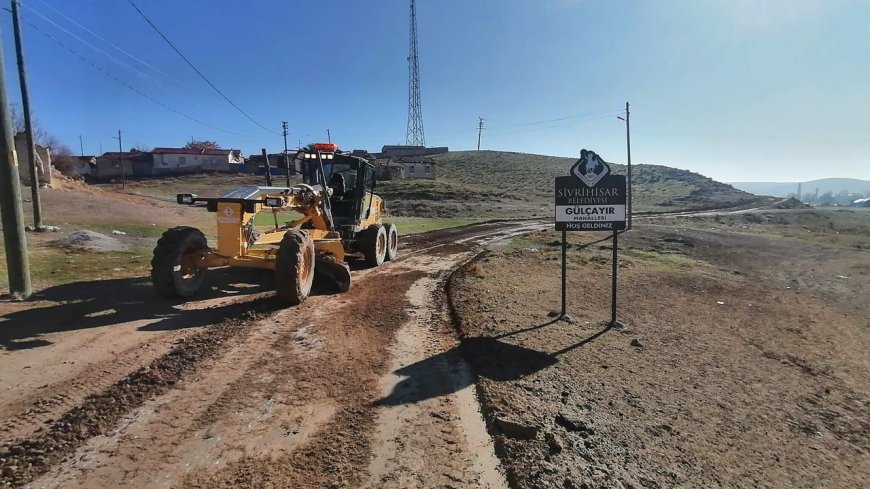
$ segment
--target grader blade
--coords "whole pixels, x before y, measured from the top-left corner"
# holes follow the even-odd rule
[[[344,292],[349,289],[351,281],[351,276],[349,267],[346,262],[339,260],[330,254],[325,256],[316,258],[315,273],[329,280],[334,287],[340,292]]]

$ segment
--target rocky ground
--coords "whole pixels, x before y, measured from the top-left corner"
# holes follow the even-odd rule
[[[478,377],[478,393],[511,487],[863,487],[870,476],[870,365],[867,354],[870,343],[870,304],[865,299],[870,291],[870,255],[862,248],[825,245],[801,239],[774,238],[768,235],[656,225],[641,222],[621,239],[619,325],[609,328],[610,258],[609,241],[586,246],[593,236],[571,235],[569,297],[570,321],[559,321],[548,312],[559,310],[559,241],[556,232],[543,232],[521,239],[466,266],[450,284],[450,295],[468,359]]]

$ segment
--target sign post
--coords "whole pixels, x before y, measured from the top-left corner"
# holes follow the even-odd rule
[[[572,167],[569,176],[556,177],[555,182],[555,218],[556,230],[562,230],[562,299],[561,314],[563,318],[566,314],[567,265],[566,261],[567,239],[567,231],[612,231],[613,235],[611,317],[611,325],[616,323],[617,291],[617,269],[618,231],[626,229],[626,176],[612,174],[610,166],[594,152],[582,149],[580,158]]]

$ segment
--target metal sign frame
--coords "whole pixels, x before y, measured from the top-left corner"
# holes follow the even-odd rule
[[[618,233],[626,229],[626,209],[627,192],[626,177],[622,175],[613,175],[610,166],[593,151],[582,149],[580,158],[572,167],[569,176],[555,177],[555,198],[554,221],[556,230],[562,231],[561,318],[567,315],[567,231],[612,231],[612,260],[611,327],[617,320]]]

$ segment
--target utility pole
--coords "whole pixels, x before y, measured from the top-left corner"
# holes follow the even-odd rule
[[[329,143],[331,143],[331,136],[330,129],[327,128],[328,142]]]
[[[39,193],[39,180],[36,161],[36,155],[34,137],[30,107],[20,27],[18,7],[18,0],[12,0],[11,4],[16,53],[17,57],[20,88],[27,146],[27,153],[29,161],[34,227],[38,230],[42,229],[42,222],[41,203]]]
[[[80,156],[84,156],[83,146],[83,142],[81,134],[79,137],[80,141]]]
[[[119,142],[119,160],[122,179],[122,188],[125,192],[126,188],[126,177],[123,158],[123,154],[121,134],[121,130],[119,129],[117,138]]]
[[[480,151],[481,139],[481,135],[482,131],[484,128],[484,119],[480,117],[479,116],[478,135],[478,139],[477,150]]]
[[[632,172],[631,161],[630,138],[630,119],[629,102],[626,102],[625,107],[625,117],[616,117],[619,119],[624,121],[626,125],[627,160],[627,207],[628,211],[627,220],[627,229],[632,229],[632,217],[633,213],[632,206]]]
[[[2,221],[10,294],[14,297],[22,299],[29,297],[32,291],[21,200],[19,177],[9,103],[5,83],[5,62],[3,58],[2,40],[0,40],[0,213]]]
[[[290,170],[288,150],[287,142],[288,130],[288,124],[286,121],[282,121],[283,136],[284,148],[284,167],[286,171],[286,183],[287,187],[290,187]]]

